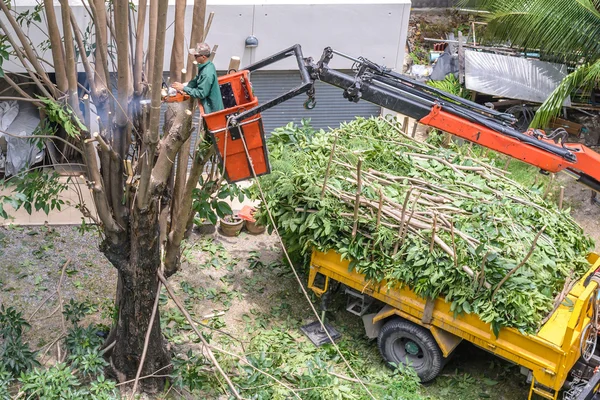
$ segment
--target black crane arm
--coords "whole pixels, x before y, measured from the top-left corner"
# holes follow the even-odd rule
[[[404,76],[362,57],[354,58],[326,47],[319,61],[304,57],[300,44],[291,47],[244,68],[251,72],[292,56],[296,59],[301,79],[300,85],[284,94],[239,114],[231,119],[232,126],[246,119],[303,93],[309,95],[304,107],[311,109],[316,105],[314,85],[318,80],[342,89],[344,97],[352,102],[364,100],[413,118],[423,124],[437,128],[538,167],[543,171],[554,172],[565,171],[581,183],[600,193],[600,155],[583,145],[564,143],[566,132],[546,136],[543,131],[533,130],[522,132],[514,128],[516,120],[511,114],[503,113],[439,90]],[[354,61],[354,76],[329,68],[329,63],[335,54]]]

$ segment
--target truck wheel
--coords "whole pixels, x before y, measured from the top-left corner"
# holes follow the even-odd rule
[[[378,346],[382,356],[393,369],[393,364],[402,364],[412,366],[423,383],[433,380],[439,373],[442,368],[444,361],[441,351],[434,338],[428,330],[408,321],[400,319],[392,319],[383,326],[378,337]]]

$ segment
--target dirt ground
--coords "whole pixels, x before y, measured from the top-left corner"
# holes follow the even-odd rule
[[[293,273],[282,259],[282,254],[275,236],[242,234],[234,239],[215,233],[211,235],[193,235],[184,247],[185,260],[182,270],[169,281],[196,321],[213,329],[206,329],[218,343],[241,349],[253,335],[272,328],[283,329],[294,335],[305,346],[313,346],[300,332],[299,327],[315,319]],[[57,296],[47,299],[56,290],[63,266],[69,260],[61,287],[62,300],[66,303],[72,298],[80,302],[86,300],[93,306],[85,322],[109,324],[109,316],[116,283],[116,273],[98,249],[98,237],[91,233],[80,234],[75,227],[0,227],[0,255],[2,262],[0,273],[0,304],[20,309],[33,326],[25,335],[32,348],[40,351],[42,362],[48,364],[56,361],[56,347],[52,344],[62,331]],[[519,375],[517,368],[466,343],[461,344],[437,380],[422,390],[433,399],[444,398],[477,399],[482,397],[496,399],[525,398],[527,387],[524,376]],[[327,319],[343,334],[339,344],[370,365],[385,370],[375,341],[366,340],[360,318],[345,312],[345,296],[337,296]],[[172,345],[174,354],[183,353],[195,345],[190,343],[193,333],[180,322],[174,303],[165,296],[161,300],[161,321],[164,334]],[[207,393],[203,398],[216,399],[222,397]],[[306,277],[300,269],[302,284],[306,284]],[[311,295],[311,301],[318,307],[318,299]],[[199,397],[183,394],[190,399]]]

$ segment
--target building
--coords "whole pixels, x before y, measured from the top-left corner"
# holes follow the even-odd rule
[[[411,2],[407,0],[311,0],[207,0],[207,13],[214,12],[214,17],[206,42],[219,45],[214,62],[218,69],[224,74],[231,56],[240,56],[243,66],[259,60],[297,43],[302,44],[304,55],[318,59],[324,48],[328,46],[354,57],[363,56],[373,61],[398,70],[402,68]],[[262,114],[266,132],[291,121],[298,121],[303,118],[311,118],[313,126],[320,128],[335,127],[342,121],[358,116],[378,115],[381,111],[379,107],[364,101],[357,103],[350,103],[342,97],[341,90],[319,82],[316,87],[318,105],[312,110],[305,110],[301,104],[306,100],[302,97],[291,100]],[[260,101],[267,100],[296,86],[299,81],[298,73],[294,71],[294,60],[286,60],[254,73],[252,77],[253,88]],[[80,28],[84,29],[90,25],[91,18],[79,0],[70,1]],[[46,39],[43,27],[33,24],[28,28],[28,36],[39,49]],[[174,0],[169,0],[169,7],[166,42],[169,49],[173,37]],[[353,62],[336,56],[330,65],[336,69],[349,70]],[[34,10],[37,0],[21,0],[16,5],[16,11]],[[186,37],[190,38],[193,2],[189,0],[186,15]],[[23,71],[20,64],[8,61],[3,64],[6,71],[19,72]],[[59,3],[55,0],[57,15],[61,29]],[[164,65],[168,67],[170,54],[166,53]],[[49,52],[42,56],[50,59]]]

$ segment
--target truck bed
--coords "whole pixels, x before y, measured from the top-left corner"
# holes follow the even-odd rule
[[[428,328],[437,339],[444,356],[448,355],[463,338],[488,351],[531,370],[534,378],[533,383],[558,391],[562,386],[573,366],[580,357],[579,343],[582,330],[590,321],[589,305],[596,288],[595,284],[583,286],[584,279],[600,266],[597,254],[591,254],[588,258],[591,267],[586,274],[571,290],[567,297],[572,301],[564,301],[541,328],[537,334],[531,335],[524,334],[513,328],[502,328],[496,338],[490,325],[480,320],[476,314],[460,314],[456,316],[450,309],[450,303],[446,303],[442,296],[429,301],[416,295],[408,286],[388,288],[386,282],[376,283],[365,281],[364,275],[349,270],[349,260],[342,260],[340,255],[333,250],[326,253],[314,251],[311,258],[309,286],[318,296],[328,290],[329,280],[335,280],[388,305],[373,318],[374,324],[391,316],[396,315]],[[315,283],[320,280],[323,282],[322,287]]]

